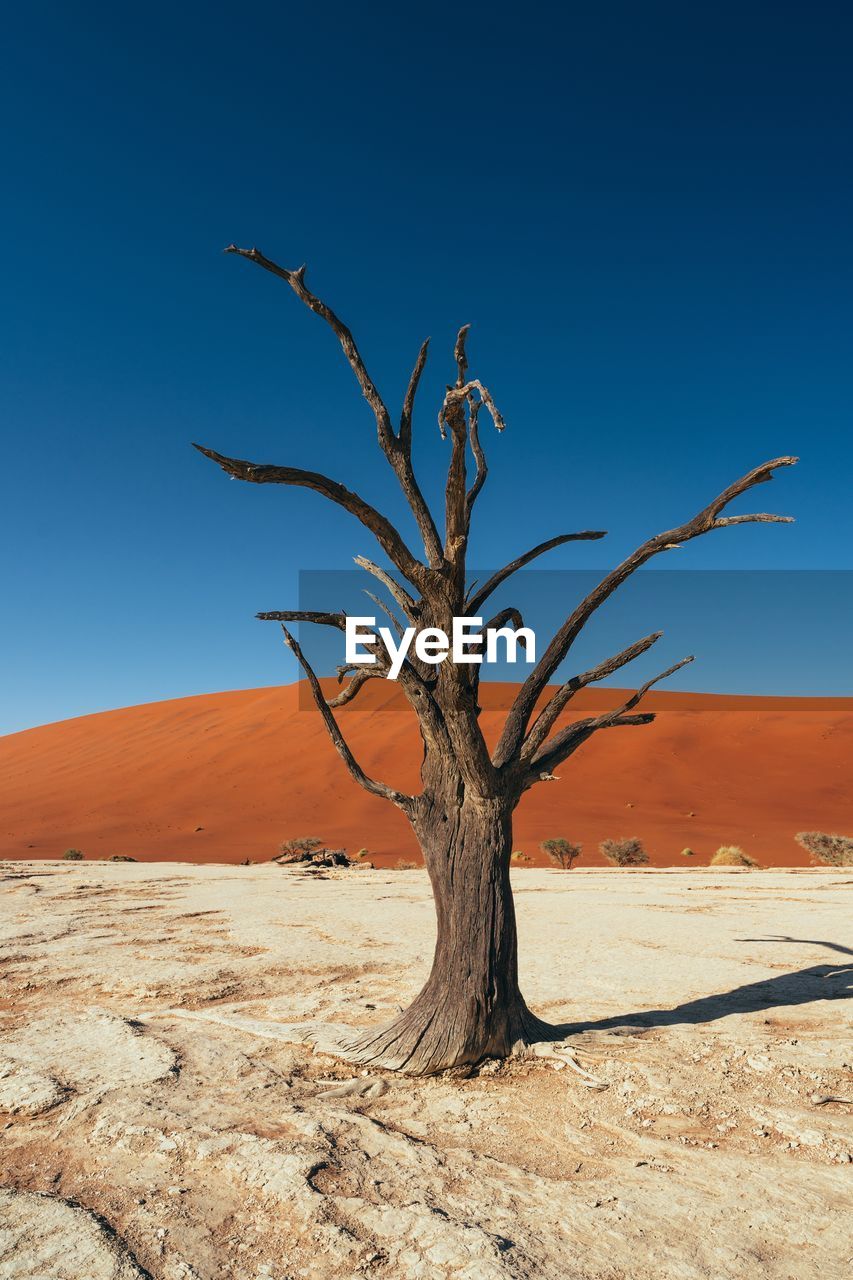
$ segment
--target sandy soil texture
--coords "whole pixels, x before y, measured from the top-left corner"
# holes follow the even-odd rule
[[[93,856],[124,854],[143,859],[239,862],[272,858],[282,840],[309,834],[354,852],[365,846],[379,865],[418,855],[416,843],[402,813],[353,784],[335,752],[307,694],[295,686],[190,697],[79,718],[0,738],[0,857],[58,857],[70,846]],[[516,846],[544,865],[538,842],[557,835],[584,843],[584,864],[604,863],[597,846],[603,838],[638,835],[657,866],[680,863],[685,846],[695,851],[695,862],[706,864],[719,845],[735,843],[766,865],[803,865],[810,861],[793,836],[804,829],[850,834],[853,699],[739,697],[653,692],[642,705],[658,713],[658,721],[647,727],[599,735],[560,768],[560,782],[537,786],[524,797],[515,820]],[[366,772],[404,790],[419,790],[420,740],[412,714],[393,682],[374,681],[338,716]],[[486,738],[495,740],[515,686],[485,683],[480,689]],[[572,704],[578,718],[619,704],[617,690],[585,689]]]
[[[281,1026],[367,1025],[412,998],[429,968],[434,917],[425,872],[340,871],[319,878],[271,867],[6,863],[0,869],[3,989],[0,1009],[0,1273],[7,1280],[328,1280],[359,1275],[391,1280],[756,1280],[817,1280],[851,1273],[850,1194],[853,1177],[850,903],[853,878],[845,872],[515,872],[524,992],[537,1013],[568,1026],[583,1065],[607,1087],[595,1091],[540,1059],[487,1064],[468,1078],[410,1079],[357,1073]]]

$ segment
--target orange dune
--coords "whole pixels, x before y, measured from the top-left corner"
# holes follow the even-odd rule
[[[68,847],[80,848],[91,858],[125,853],[142,860],[237,861],[272,858],[280,841],[298,835],[315,835],[353,852],[365,846],[380,865],[416,855],[417,845],[401,813],[352,784],[303,688],[292,686],[204,695],[122,709],[43,726],[0,738],[0,853],[7,858],[56,858]],[[690,865],[680,852],[687,846],[696,852],[693,864],[707,862],[720,843],[735,843],[767,865],[799,865],[809,861],[792,836],[805,828],[853,834],[853,791],[849,763],[853,755],[853,699],[742,697],[686,693],[655,693],[643,705],[660,713],[654,725],[601,732],[560,768],[560,781],[540,784],[525,796],[515,818],[515,845],[542,863],[539,840],[563,835],[584,845],[582,865],[604,865],[596,846],[604,837],[641,836],[655,865]],[[417,789],[421,744],[412,715],[393,682],[367,684],[358,701],[338,712],[339,721],[366,772],[405,790]],[[483,731],[493,741],[513,691],[511,685],[483,684]],[[584,690],[573,703],[577,715],[615,705],[615,690]]]

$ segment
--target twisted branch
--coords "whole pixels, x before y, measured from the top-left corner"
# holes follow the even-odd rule
[[[466,345],[470,325],[465,324],[458,332],[453,354],[457,365],[457,378],[454,386],[448,386],[438,417],[439,429],[443,439],[450,430],[453,444],[447,479],[445,503],[446,520],[444,558],[454,568],[457,588],[461,591],[464,580],[464,558],[470,526],[471,511],[488,475],[486,459],[480,440],[478,421],[480,410],[485,404],[498,431],[504,430],[505,423],[488,389],[478,380],[466,380],[468,365]],[[466,493],[466,452],[469,441],[476,463],[476,474],[470,489]]]
[[[380,446],[396,474],[419,528],[430,564],[437,566],[441,563],[441,545],[431,513],[417,483],[411,461],[411,420],[415,394],[426,357],[426,343],[422,346],[404,405],[400,439],[394,434],[389,413],[366,367],[350,330],[327,304],[310,291],[305,284],[305,265],[294,271],[282,267],[266,257],[256,248],[242,249],[233,244],[224,251],[245,258],[287,282],[301,301],[328,324],[337,337],[362,391],[374,414]]]
[[[420,349],[409,381],[402,408],[398,438],[401,447],[409,454],[411,453],[412,425],[414,404],[420,380],[426,362],[430,338],[426,338]]]
[[[355,698],[365,683],[372,679],[383,678],[387,669],[383,666],[357,667],[352,677],[337,696],[332,699],[326,699],[326,705],[330,708],[336,708],[347,704]],[[339,673],[339,682],[343,677]]]
[[[260,612],[255,615],[257,620],[283,622],[305,622],[314,624],[331,626],[342,631],[346,630],[346,615],[342,612],[332,613],[328,612],[291,610],[289,611],[272,611]]]
[[[368,792],[389,800],[406,813],[410,812],[413,802],[413,798],[369,777],[359,765],[344,738],[325,698],[318,679],[304,656],[298,643],[283,624],[282,630],[286,644],[294,654],[303,670],[311,688],[315,703],[333,743],[353,779]]]
[[[482,489],[488,474],[488,468],[486,458],[479,439],[478,417],[482,403],[469,396],[468,401],[469,425],[469,438],[472,451],[476,464],[476,471],[475,478],[466,495],[465,502],[465,523],[466,531],[470,531],[471,514],[477,497]]]
[[[604,728],[651,723],[655,718],[654,713],[645,713],[635,716],[628,715],[645,696],[651,688],[694,660],[692,654],[674,664],[645,683],[620,706],[611,711],[575,722],[556,734],[530,761],[530,769],[537,776],[543,772],[549,772],[569,756],[596,731]]]
[[[402,638],[403,632],[403,628],[399,620],[394,614],[388,605],[379,597],[374,593],[365,589],[365,594],[387,616],[398,636]]]
[[[478,614],[485,601],[497,588],[513,574],[546,552],[571,541],[590,540],[597,540],[606,536],[605,531],[586,530],[579,532],[560,535],[541,543],[510,562],[490,577],[480,590],[465,604],[469,613]]]
[[[199,444],[194,444],[194,448],[215,462],[232,477],[256,484],[272,483],[302,487],[312,489],[349,512],[371,531],[393,563],[406,578],[420,589],[425,579],[425,566],[415,559],[398,532],[388,519],[359,496],[338,482],[316,472],[270,464],[259,464],[222,455]]]
[[[523,759],[530,759],[546,739],[551,728],[565,707],[580,689],[604,679],[645,652],[662,637],[663,632],[656,632],[638,641],[617,654],[578,676],[573,677],[562,685],[552,696],[535,721],[526,737],[521,754]]]
[[[499,767],[513,759],[520,750],[531,714],[544,687],[566,655],[577,636],[592,615],[627,578],[656,555],[718,528],[727,527],[733,523],[790,523],[792,518],[764,513],[720,518],[720,512],[738,496],[757,485],[771,480],[775,469],[794,464],[798,459],[786,456],[764,463],[736,481],[686,523],[648,539],[613,571],[583,600],[558,631],[534,669],[524,682],[510,710],[494,756],[494,764]]]
[[[364,556],[354,556],[354,563],[371,574],[384,585],[409,620],[414,622],[420,613],[420,606],[391,575]]]

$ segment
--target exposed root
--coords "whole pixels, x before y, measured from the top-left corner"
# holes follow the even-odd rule
[[[298,1023],[286,1023],[272,1022],[236,1013],[224,1014],[203,1010],[191,1010],[175,1008],[142,1014],[141,1020],[148,1021],[157,1018],[177,1018],[214,1023],[261,1038],[280,1041],[291,1044],[309,1046],[321,1054],[345,1059],[349,1057],[345,1042],[352,1034],[353,1028],[343,1024],[327,1023],[315,1020]]]
[[[562,1070],[568,1067],[580,1080],[585,1087],[600,1091],[609,1088],[608,1083],[587,1071],[578,1060],[579,1050],[566,1043],[546,1042],[534,1043],[526,1047],[526,1054],[552,1062],[554,1070]]]
[[[491,1045],[478,1054],[463,1051],[451,1056],[447,1044],[436,1039],[429,1021],[413,1040],[404,1014],[392,1023],[365,1031],[354,1039],[352,1026],[312,1021],[290,1024],[269,1022],[239,1014],[221,1014],[205,1011],[169,1009],[145,1018],[171,1016],[216,1023],[262,1038],[311,1047],[316,1053],[345,1061],[413,1075],[434,1075],[466,1067],[473,1068],[488,1059],[504,1059],[515,1056],[541,1059],[557,1070],[569,1069],[586,1088],[600,1091],[609,1087],[607,1082],[587,1071],[579,1060],[579,1054],[598,1057],[564,1039],[556,1039],[558,1030],[524,1010],[512,1045],[506,1051]],[[389,1082],[379,1077],[365,1075],[348,1081],[319,1081],[320,1086],[329,1086],[320,1096],[377,1098],[388,1092]]]
[[[328,1086],[317,1095],[321,1098],[332,1098],[359,1097],[370,1099],[381,1097],[389,1091],[390,1083],[380,1077],[363,1076],[346,1081],[326,1081],[320,1080],[315,1083],[321,1086]]]

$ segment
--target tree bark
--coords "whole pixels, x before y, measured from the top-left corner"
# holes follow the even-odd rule
[[[449,1068],[473,1065],[489,1057],[502,1058],[547,1035],[548,1029],[527,1008],[518,986],[517,935],[510,877],[513,805],[506,797],[490,798],[460,794],[461,786],[419,796],[412,822],[421,844],[433,889],[437,920],[437,939],[429,980],[409,1008],[389,1025],[368,1031],[347,1047],[347,1055],[363,1062],[417,1074],[432,1074]]]

